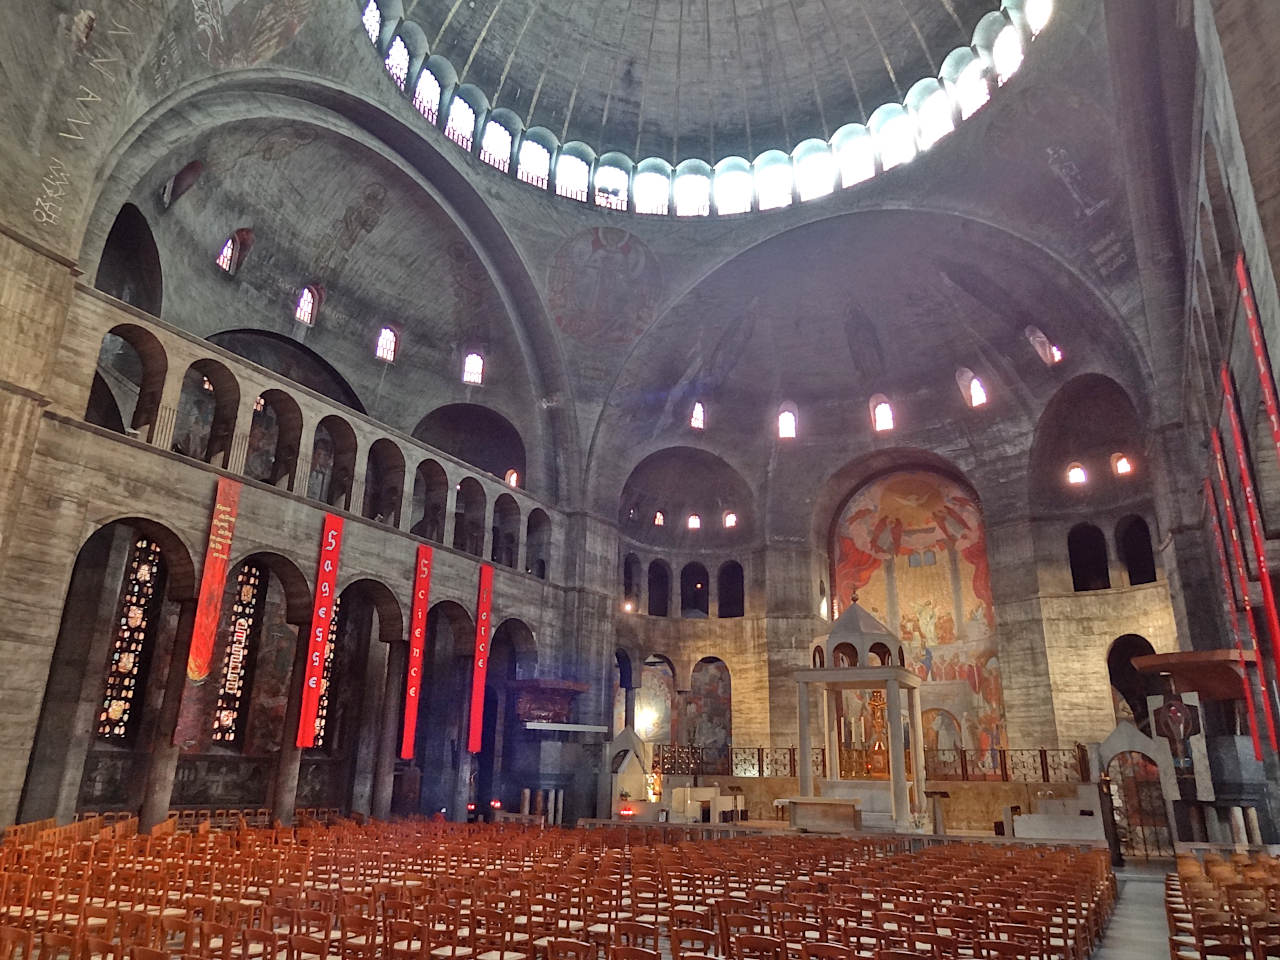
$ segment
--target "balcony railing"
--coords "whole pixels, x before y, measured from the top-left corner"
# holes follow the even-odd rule
[[[986,750],[924,750],[926,779],[934,781],[1049,782],[1090,782],[1088,759],[1083,749],[995,748]],[[671,776],[797,777],[797,747],[723,747],[717,748],[659,744],[654,746],[653,772]],[[887,766],[873,751],[843,748],[840,757],[841,779],[887,779]],[[826,776],[826,752],[823,747],[812,748],[811,764],[815,777]],[[906,751],[906,770],[911,773],[910,751]]]

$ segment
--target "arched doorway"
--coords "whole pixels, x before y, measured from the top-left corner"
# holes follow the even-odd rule
[[[537,738],[524,728],[519,719],[516,700],[518,695],[517,681],[531,678],[537,663],[532,630],[521,619],[506,619],[494,630],[486,681],[481,750],[477,758],[475,799],[482,814],[495,799],[508,809],[518,805],[520,789],[525,787],[537,788],[539,751]]]
[[[467,725],[475,636],[475,622],[464,605],[453,600],[441,600],[428,610],[424,661],[423,694],[420,698],[414,764],[431,774],[422,778],[418,810],[425,814],[444,813],[453,821],[466,820],[466,806],[471,790],[471,763],[466,751]]]
[[[1130,718],[1140,731],[1149,736],[1152,734],[1148,715],[1147,696],[1159,693],[1158,683],[1152,675],[1140,673],[1132,664],[1133,658],[1155,654],[1154,649],[1146,639],[1135,634],[1126,634],[1116,639],[1107,654],[1107,666],[1117,721]]]
[[[1106,769],[1108,786],[1118,842],[1122,855],[1128,858],[1147,860],[1173,857],[1175,852],[1159,770],[1154,760],[1138,751],[1131,750],[1119,753],[1109,761]]]

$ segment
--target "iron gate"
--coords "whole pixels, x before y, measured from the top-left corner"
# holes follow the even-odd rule
[[[1165,800],[1157,764],[1145,755],[1135,751],[1127,751],[1116,755],[1108,765],[1109,787],[1117,836],[1123,856],[1145,860],[1174,857],[1175,853]]]

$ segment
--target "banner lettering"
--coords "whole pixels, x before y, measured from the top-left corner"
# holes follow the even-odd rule
[[[404,709],[404,718],[400,756],[404,759],[412,759],[414,755],[415,736],[422,680],[426,623],[429,604],[433,548],[421,543],[417,549],[416,563],[414,575]]]
[[[343,524],[342,518],[333,514],[325,514],[317,573],[313,616],[308,643],[296,744],[300,748],[312,747],[315,741],[315,727],[329,630],[334,611],[338,566],[341,548]]]
[[[210,674],[212,656],[221,610],[242,483],[221,476],[218,480],[191,639],[186,673],[189,680],[196,683],[203,682]]]
[[[484,695],[490,650],[493,567],[484,563],[480,569],[476,619],[476,631],[468,745],[468,753],[480,753],[482,742]]]

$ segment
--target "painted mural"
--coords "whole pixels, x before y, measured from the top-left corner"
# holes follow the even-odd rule
[[[833,580],[837,614],[854,594],[864,608],[900,634],[906,654],[906,665],[921,676],[926,738],[939,748],[955,746],[986,751],[1006,744],[1003,697],[983,518],[976,496],[968,488],[938,473],[923,470],[894,472],[876,479],[855,493],[843,507],[832,533]]]

